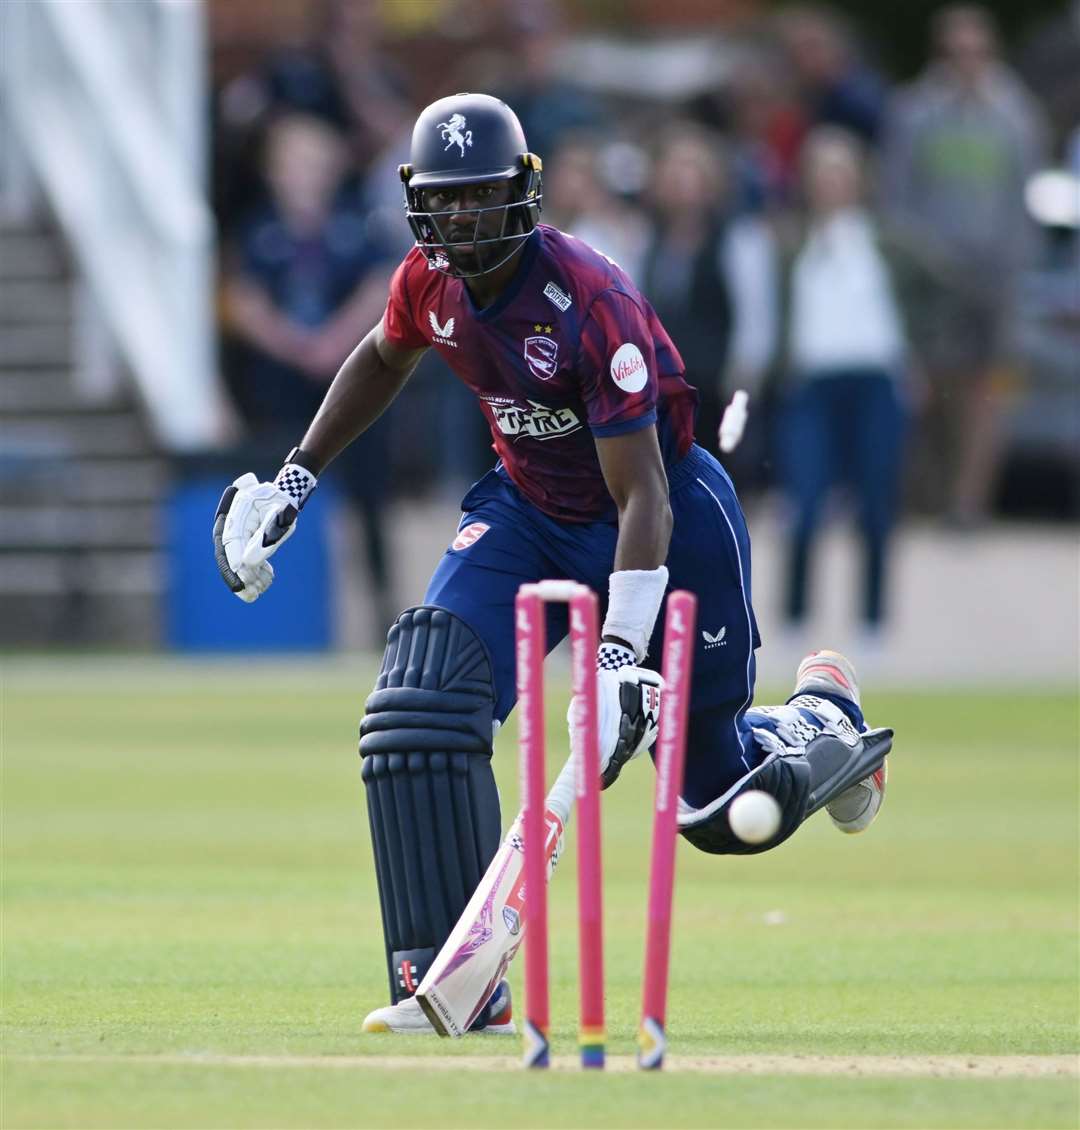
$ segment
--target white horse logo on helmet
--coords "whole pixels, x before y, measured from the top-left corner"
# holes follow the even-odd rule
[[[444,152],[457,143],[460,150],[460,156],[464,157],[466,146],[472,147],[472,130],[463,130],[466,123],[466,117],[459,113],[454,113],[447,122],[438,123],[441,133],[441,138],[447,142]]]

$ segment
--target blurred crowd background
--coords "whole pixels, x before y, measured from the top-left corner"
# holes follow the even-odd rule
[[[815,547],[825,520],[840,506],[857,530],[853,613],[872,634],[889,616],[889,542],[899,520],[914,517],[962,539],[1001,519],[1075,524],[1080,507],[1080,3],[902,3],[815,5],[715,0],[206,0],[205,18],[206,189],[216,231],[216,367],[226,394],[218,440],[173,462],[170,474],[225,482],[249,458],[267,474],[301,435],[344,356],[381,315],[390,274],[410,245],[398,177],[416,112],[431,99],[462,89],[497,94],[514,108],[544,166],[543,218],[612,256],[641,287],[675,340],[701,398],[697,441],[716,453],[720,414],[735,388],[751,393],[751,419],[742,445],[725,459],[747,507],[781,515],[780,615],[793,630],[810,614]],[[333,468],[333,487],[354,518],[377,626],[396,612],[390,513],[405,500],[454,503],[492,461],[483,420],[468,393],[432,354],[379,424]],[[79,584],[63,621],[15,633],[63,640],[78,614]]]

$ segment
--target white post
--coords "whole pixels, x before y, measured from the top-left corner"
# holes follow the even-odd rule
[[[157,73],[160,85],[161,104],[179,149],[188,159],[193,181],[200,190],[206,191],[208,163],[206,43],[206,17],[204,0],[157,0],[157,14],[159,18]]]
[[[32,217],[39,203],[38,187],[25,152],[13,124],[9,99],[0,97],[0,216],[22,222]],[[32,30],[30,26],[32,15],[26,0],[10,0],[0,6],[0,71],[10,76],[14,85],[24,81],[28,67],[32,65]]]
[[[204,0],[157,0],[156,13],[158,17],[157,68],[162,110],[171,127],[177,151],[183,155],[191,173],[191,182],[205,199],[208,188],[207,72],[206,15]],[[177,333],[183,335],[185,347],[175,351],[177,387],[206,389],[202,404],[214,403],[214,410],[221,416],[226,411],[216,386],[216,331],[214,323],[215,262],[211,235],[202,254],[189,247],[174,257],[170,273],[178,319]],[[221,418],[215,424],[214,433],[219,435],[226,422]]]

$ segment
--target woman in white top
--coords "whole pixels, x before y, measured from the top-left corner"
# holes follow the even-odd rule
[[[777,283],[780,315],[777,329],[783,394],[780,416],[778,465],[793,511],[785,611],[793,628],[806,619],[812,548],[829,491],[844,482],[853,493],[866,556],[861,614],[866,628],[875,631],[883,621],[886,547],[896,513],[906,415],[903,387],[907,362],[907,335],[896,268],[881,232],[863,204],[863,157],[856,138],[833,127],[822,127],[808,136],[803,153],[804,225],[782,260]]]

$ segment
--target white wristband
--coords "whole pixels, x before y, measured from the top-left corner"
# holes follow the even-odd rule
[[[668,582],[669,574],[665,565],[653,570],[622,570],[611,573],[609,580],[609,605],[601,636],[612,636],[624,641],[632,647],[639,663],[646,657],[648,646]]]
[[[302,509],[308,497],[317,485],[317,478],[307,469],[295,463],[286,462],[279,471],[274,481],[274,485],[293,500],[298,510]]]

